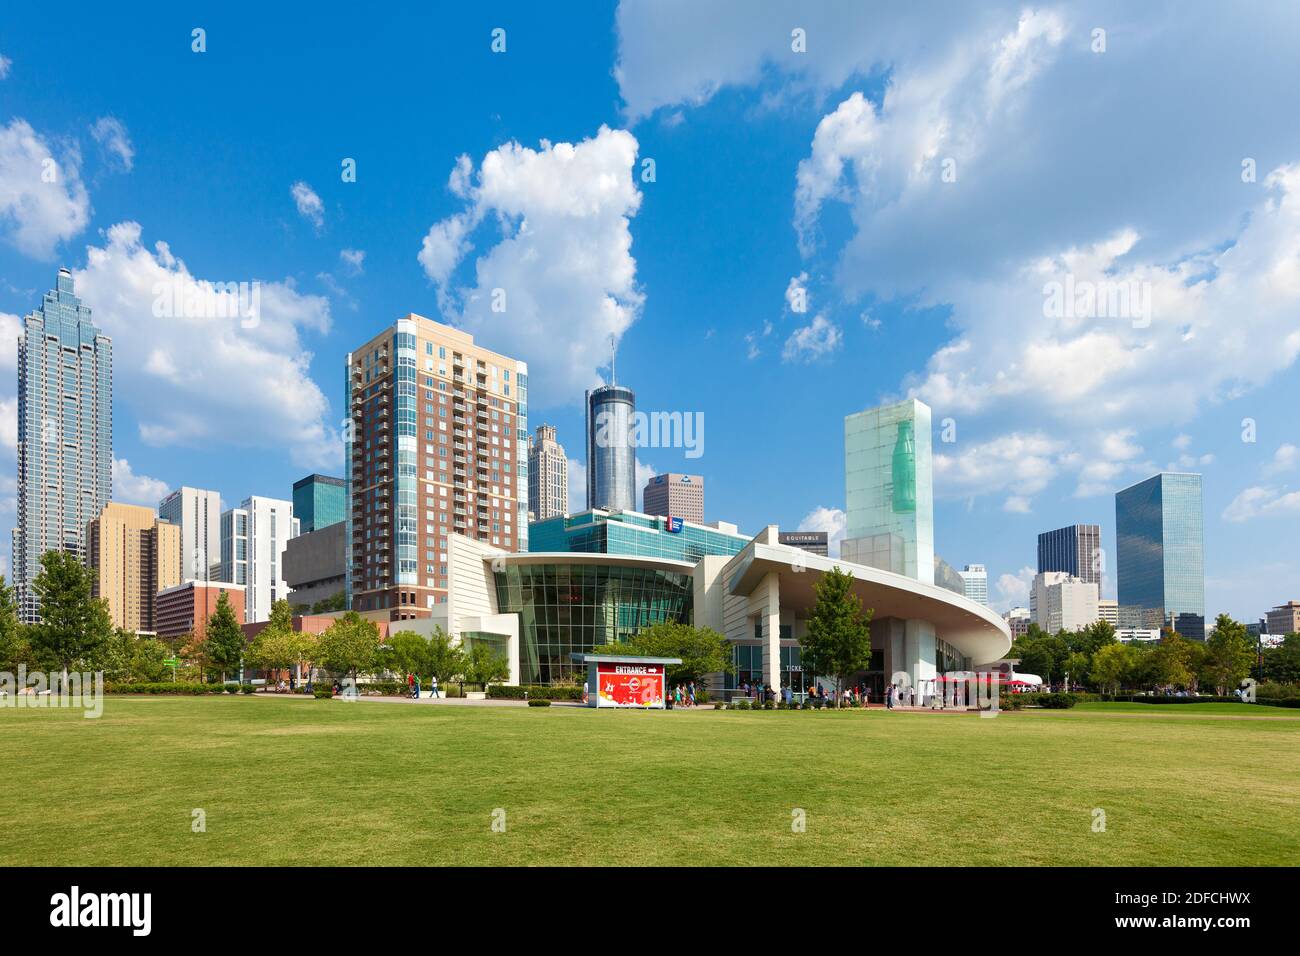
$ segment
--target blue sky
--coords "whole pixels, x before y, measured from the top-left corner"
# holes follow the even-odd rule
[[[9,5],[0,16],[0,323],[7,340],[64,264],[115,343],[115,498],[151,503],[179,483],[218,488],[228,506],[249,494],[288,496],[292,481],[311,470],[341,471],[342,365],[347,349],[411,310],[468,327],[486,345],[530,362],[532,423],[555,422],[571,458],[581,463],[581,390],[605,375],[609,334],[619,337],[618,380],[635,388],[641,409],[704,414],[703,457],[655,447],[640,456],[647,469],[704,473],[707,515],[755,531],[764,524],[837,528],[843,517],[842,416],[885,400],[916,394],[953,425],[956,441],[936,441],[936,548],[951,564],[986,563],[996,604],[1023,600],[1039,530],[1095,521],[1113,554],[1114,491],[1169,466],[1205,474],[1207,609],[1251,619],[1300,593],[1300,427],[1300,128],[1295,125],[1300,24],[1286,4],[1254,4],[1249,16],[1207,4],[934,4],[921,14],[854,3],[661,3],[436,5],[418,14],[324,4],[293,14],[244,3],[143,6],[129,18],[101,5],[75,4],[59,18]],[[153,283],[169,277],[263,284],[259,324],[153,314]],[[1063,278],[1146,292],[1147,313],[1048,315],[1044,289]],[[0,519],[13,516],[13,352],[5,374]],[[493,288],[508,292],[505,314],[486,308]],[[343,159],[356,160],[356,182],[341,181]],[[192,52],[193,28],[206,30],[206,51]],[[57,182],[42,182],[43,159],[55,160]],[[505,29],[505,53],[491,51],[493,29]],[[789,307],[802,288],[807,311]]]

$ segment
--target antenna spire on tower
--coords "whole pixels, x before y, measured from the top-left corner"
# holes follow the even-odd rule
[[[611,385],[616,385],[616,336],[610,335],[611,359]]]

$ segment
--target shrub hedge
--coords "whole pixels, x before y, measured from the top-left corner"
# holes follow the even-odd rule
[[[225,688],[220,684],[208,684],[196,682],[145,682],[137,683],[105,682],[104,693],[109,694],[174,695],[197,695],[222,694]]]
[[[1126,695],[1116,695],[1100,699],[1115,701],[1149,704],[1190,704],[1214,702],[1219,703],[1239,703],[1250,707],[1249,703],[1240,701],[1236,696],[1206,696],[1194,697]],[[1255,703],[1259,705],[1288,708],[1300,708],[1300,698],[1296,697],[1291,698],[1264,696],[1257,687],[1257,699]]]
[[[526,696],[529,700],[542,699],[549,701],[580,701],[582,697],[582,687],[573,687],[538,685],[500,685],[494,684],[488,686],[487,695],[488,699],[523,700]]]
[[[529,698],[528,703],[527,701],[529,707],[551,707],[551,700],[544,698]]]

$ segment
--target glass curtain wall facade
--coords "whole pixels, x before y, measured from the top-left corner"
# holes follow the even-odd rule
[[[1100,529],[1098,525],[1074,525],[1038,534],[1038,572],[1062,571],[1089,583],[1101,585],[1101,570]]]
[[[631,390],[623,386],[609,385],[586,392],[587,496],[587,509],[625,510],[633,511],[637,508],[635,483],[636,463],[633,423],[635,396]]]
[[[907,400],[846,416],[845,423],[846,537],[841,552],[845,559],[900,574],[927,583],[934,583],[931,410],[917,400]]]
[[[1116,493],[1117,564],[1120,625],[1155,628],[1172,626],[1185,637],[1202,641],[1205,637],[1202,485],[1200,475],[1163,473]]]
[[[347,515],[347,497],[345,480],[328,476],[313,474],[294,483],[292,498],[295,516],[299,519],[301,533],[308,533],[344,521]]]
[[[26,316],[18,342],[17,371],[17,518],[12,541],[13,577],[20,620],[31,624],[39,618],[39,603],[30,586],[40,570],[40,557],[49,550],[65,550],[84,559],[87,524],[98,516],[111,498],[112,390],[112,340],[91,323],[91,310],[75,295],[71,272],[60,268],[54,289],[46,293],[39,307]]]
[[[539,553],[549,552],[592,553],[654,557],[693,562],[707,555],[733,555],[740,552],[750,541],[744,536],[682,522],[676,532],[668,531],[668,518],[631,513],[610,514],[600,511],[590,511],[533,523],[530,529],[530,550]]]
[[[668,622],[690,623],[693,609],[693,580],[690,572],[594,564],[512,564],[494,573],[499,613],[519,613],[520,623],[520,677],[522,683],[548,683],[571,676],[581,679],[586,669],[572,660],[571,654],[590,651],[593,647],[624,641],[655,623]]]

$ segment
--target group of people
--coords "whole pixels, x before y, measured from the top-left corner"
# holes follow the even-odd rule
[[[915,706],[917,700],[915,687],[903,686],[892,684],[886,689],[886,709],[892,709],[896,706]]]
[[[686,684],[676,684],[672,691],[673,701],[675,707],[693,707],[696,703],[696,692],[695,683],[692,681]]]
[[[407,679],[409,696],[413,699],[418,700],[421,695],[421,681],[419,677],[408,672]],[[438,682],[436,675],[431,677],[430,688],[430,698],[439,698]]]
[[[753,698],[759,703],[776,702],[779,693],[780,700],[788,706],[795,700],[795,693],[789,685],[783,685],[778,692],[768,684],[759,685],[742,682],[738,688],[739,696]],[[856,685],[842,690],[840,699],[842,706],[865,706],[870,703],[870,689],[864,685]],[[806,700],[821,701],[823,705],[835,702],[835,692],[828,692],[820,682],[804,696]]]

